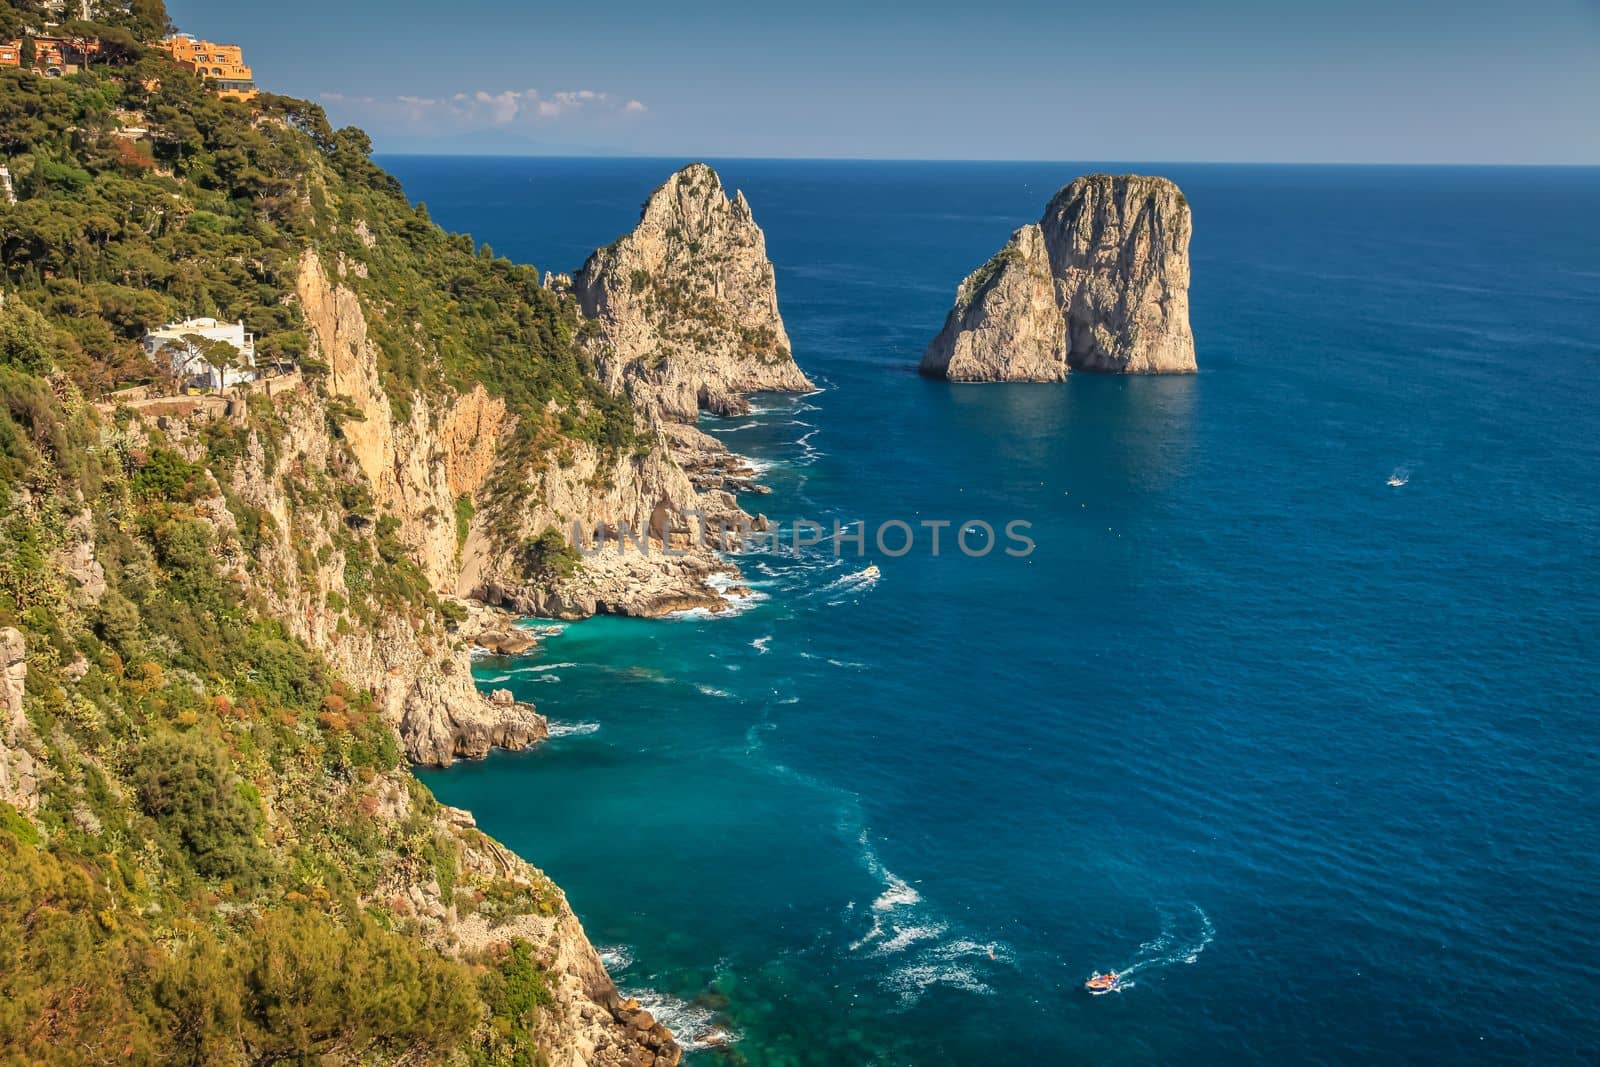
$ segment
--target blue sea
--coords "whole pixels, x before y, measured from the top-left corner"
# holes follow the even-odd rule
[[[809,397],[758,397],[755,412],[703,426],[763,465],[774,494],[746,502],[774,518],[867,523],[866,555],[756,553],[740,560],[757,596],[726,617],[576,622],[533,658],[480,660],[478,680],[539,704],[557,733],[544,747],[424,774],[432,788],[559,881],[623,988],[659,1011],[706,1065],[1471,1061],[1594,1062],[1600,1055],[1600,179],[1598,170],[711,160],[764,226],[796,358],[821,388]],[[1096,169],[1138,169],[1178,180],[1194,209],[1192,308],[1200,374],[1167,378],[1074,377],[1063,385],[950,386],[914,374],[961,281],[1072,177]],[[576,270],[589,251],[630,229],[647,194],[684,160],[385,158],[438,221],[544,270]],[[964,557],[948,538],[975,522],[1031,522],[1032,555]],[[925,536],[903,557],[877,551],[869,532],[887,520],[952,522],[937,558]],[[1106,967],[1130,973],[1123,993],[1090,998],[1081,982]]]

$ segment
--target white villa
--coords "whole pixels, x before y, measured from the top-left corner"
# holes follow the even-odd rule
[[[143,341],[144,349],[153,361],[168,360],[172,371],[184,385],[220,391],[240,383],[254,381],[260,376],[256,368],[254,335],[245,331],[244,323],[219,323],[216,319],[207,317],[170,324],[147,334]],[[208,360],[206,352],[193,341],[195,337],[229,345],[237,353],[228,366],[219,366]]]

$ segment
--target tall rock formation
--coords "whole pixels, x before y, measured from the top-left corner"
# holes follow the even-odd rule
[[[1055,194],[1039,223],[1020,228],[1001,251],[963,282],[943,328],[925,352],[922,373],[955,381],[1058,381],[1072,369],[1116,373],[1192,373],[1197,369],[1188,311],[1190,208],[1179,188],[1167,178],[1097,174],[1079,178]]]
[[[597,323],[598,337],[592,350],[612,387],[625,387],[640,405],[670,420],[692,421],[701,409],[728,415],[748,409],[740,394],[753,391],[807,391],[813,386],[795,363],[777,304],[773,267],[766,255],[765,238],[741,192],[729,200],[715,171],[701,163],[682,168],[648,198],[635,231],[593,254],[572,283],[583,314]]]

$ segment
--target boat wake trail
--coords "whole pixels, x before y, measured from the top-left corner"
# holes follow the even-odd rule
[[[1190,903],[1187,911],[1175,913],[1165,911],[1161,912],[1161,929],[1157,936],[1141,944],[1133,957],[1124,965],[1113,970],[1121,980],[1120,988],[1126,990],[1135,984],[1131,979],[1139,973],[1159,970],[1181,964],[1193,964],[1215,937],[1216,931],[1209,917],[1199,905]]]
[[[902,1008],[913,1006],[933,987],[946,987],[986,996],[996,993],[990,982],[998,968],[1015,966],[1015,952],[1002,940],[985,938],[972,931],[953,931],[951,922],[939,916],[916,888],[883,865],[863,828],[857,837],[863,864],[882,889],[866,910],[871,925],[848,945],[848,952],[875,961],[882,969],[879,980],[886,990],[896,995]],[[856,923],[863,919],[853,902],[846,908],[847,922]]]

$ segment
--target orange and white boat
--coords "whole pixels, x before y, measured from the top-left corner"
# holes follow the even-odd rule
[[[1092,995],[1102,995],[1114,992],[1119,992],[1121,988],[1121,977],[1114,971],[1103,973],[1096,971],[1085,983],[1085,989]]]

